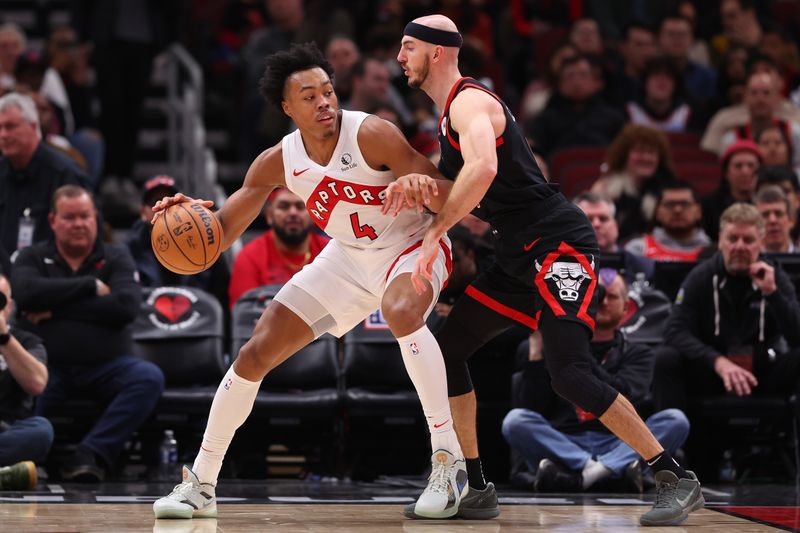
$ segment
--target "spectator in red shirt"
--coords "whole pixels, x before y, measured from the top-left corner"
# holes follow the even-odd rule
[[[280,188],[270,195],[265,210],[266,220],[271,229],[245,246],[235,260],[229,288],[229,300],[231,308],[244,293],[253,288],[265,285],[286,283],[290,277],[315,258],[325,246],[329,239],[312,231],[312,221],[301,198],[285,188]]]

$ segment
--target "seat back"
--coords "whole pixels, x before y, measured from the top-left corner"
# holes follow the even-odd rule
[[[413,385],[405,369],[399,347],[380,311],[376,311],[352,329],[346,336],[344,342],[344,379],[347,388],[362,388],[379,391],[413,390]]]
[[[266,285],[251,289],[242,295],[234,304],[231,317],[231,355],[235,360],[240,349],[249,339],[257,322],[269,303],[283,285]]]
[[[265,390],[312,390],[328,388],[337,388],[339,375],[338,352],[338,340],[326,333],[308,345],[268,373],[260,387]],[[234,306],[232,316],[232,352],[234,359],[238,356],[239,350],[250,338],[256,323],[282,286],[279,285],[268,285],[252,289],[241,296]]]
[[[226,370],[223,358],[223,311],[221,305],[214,296],[200,289],[189,287],[144,288],[144,297],[136,320],[133,325],[134,350],[136,355],[152,362],[161,368],[165,376],[167,386],[186,385],[216,385]]]
[[[629,298],[627,312],[621,323],[621,328],[630,342],[657,345],[663,340],[663,333],[671,308],[671,300],[662,292],[645,284],[633,283],[629,291]]]

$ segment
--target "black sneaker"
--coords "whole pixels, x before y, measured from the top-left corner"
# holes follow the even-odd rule
[[[98,463],[95,454],[87,448],[78,445],[73,455],[62,468],[61,472],[63,481],[95,483],[102,482],[105,476],[105,471]]]
[[[642,493],[644,484],[643,479],[643,475],[641,461],[637,459],[628,464],[625,468],[622,476],[627,488],[637,493]]]
[[[482,491],[470,486],[468,493],[460,502],[457,514],[452,518],[457,518],[469,520],[487,520],[499,516],[500,512],[496,491],[493,483],[487,482],[486,486]],[[419,515],[415,512],[416,501],[404,506],[404,516],[408,518],[417,519],[425,519],[427,518]]]
[[[535,484],[535,489],[539,492],[577,492],[582,490],[582,477],[580,473],[574,472],[549,459],[542,459],[540,463]]]
[[[687,471],[689,478],[679,479],[672,471],[665,470],[655,473],[656,487],[656,496],[654,504],[650,511],[640,517],[640,524],[646,526],[663,526],[678,525],[687,519],[689,513],[702,508],[705,504],[700,485],[695,474],[691,471]]]

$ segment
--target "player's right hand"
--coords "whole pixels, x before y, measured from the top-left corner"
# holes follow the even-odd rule
[[[382,209],[382,214],[386,215],[391,212],[394,217],[406,206],[411,209],[415,209],[421,214],[424,207],[430,204],[431,198],[438,195],[438,188],[436,180],[427,175],[413,173],[399,177],[386,188],[386,197]]]
[[[165,209],[173,205],[176,205],[182,203],[198,203],[207,208],[211,208],[214,204],[214,202],[209,200],[194,199],[181,193],[177,193],[173,196],[167,196],[156,202],[152,208],[155,213],[155,215],[151,221],[153,225],[157,219]]]

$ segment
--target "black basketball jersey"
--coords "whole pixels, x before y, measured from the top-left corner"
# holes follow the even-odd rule
[[[504,228],[512,229],[533,223],[554,205],[559,203],[553,196],[560,196],[558,185],[547,182],[538,166],[522,129],[503,101],[483,84],[471,78],[461,78],[452,88],[439,121],[438,136],[441,152],[439,169],[446,178],[455,179],[464,163],[460,148],[458,133],[451,129],[449,119],[449,109],[452,101],[458,93],[466,88],[472,88],[484,91],[496,99],[503,107],[507,124],[503,132],[496,140],[498,166],[495,178],[478,206],[472,213],[490,224],[502,233]]]

